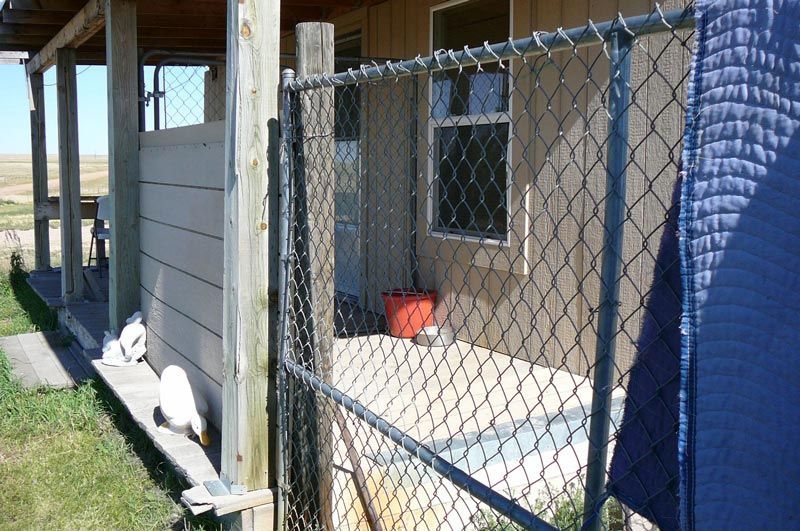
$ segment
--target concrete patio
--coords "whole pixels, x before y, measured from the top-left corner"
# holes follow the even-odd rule
[[[524,498],[532,506],[537,499],[551,499],[571,484],[582,484],[588,448],[587,435],[592,392],[590,379],[562,370],[544,367],[460,341],[448,347],[422,347],[406,339],[377,334],[337,340],[333,357],[332,384],[449,462],[494,489],[516,499]],[[354,416],[346,413],[346,427],[350,432],[374,507],[385,528],[402,528],[425,521],[435,528],[470,529],[471,519],[481,508],[474,500]],[[335,450],[334,465],[337,487],[333,496],[341,528],[369,529],[362,513],[351,508],[360,507],[353,472],[354,464],[343,441]],[[620,420],[624,396],[621,389],[613,393],[613,423]],[[340,425],[332,427],[342,441]]]

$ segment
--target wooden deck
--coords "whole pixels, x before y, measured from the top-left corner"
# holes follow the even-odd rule
[[[107,301],[108,297],[108,272],[104,270],[102,276],[93,269],[85,268],[84,273],[85,277],[91,278],[95,285],[94,289],[86,290],[90,298],[83,302],[70,303],[65,305],[61,297],[61,273],[59,269],[31,273],[28,279],[28,283],[41,299],[50,307],[57,311],[59,316],[59,321],[68,331],[74,335],[84,349],[95,349],[101,347],[104,332],[109,326]]]
[[[74,387],[77,383],[92,377],[94,372],[83,356],[79,348],[66,344],[58,332],[42,332],[0,337],[0,347],[7,356],[11,364],[14,375],[29,389],[43,386],[59,388]]]

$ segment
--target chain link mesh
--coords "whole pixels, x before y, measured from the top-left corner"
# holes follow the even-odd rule
[[[151,89],[147,94],[146,102],[148,106],[152,106],[152,122],[149,127],[153,129],[163,129],[193,125],[224,119],[225,107],[225,66],[213,65],[185,65],[163,64],[155,71]]]
[[[613,371],[606,421],[611,435],[601,444],[611,455],[620,429],[631,371],[637,357],[645,349],[643,323],[652,317],[647,297],[672,265],[656,259],[662,235],[677,232],[675,206],[692,40],[692,29],[674,29],[658,10],[650,16],[659,24],[638,36],[620,17],[610,27],[632,39],[622,53],[629,59],[630,75],[612,71],[610,35],[591,23],[577,33],[564,32],[558,49],[535,36],[525,48],[506,43],[503,61],[490,47],[476,59],[441,50],[413,72],[397,63],[375,70],[296,81],[288,92],[290,133],[285,139],[290,251],[287,258],[285,335],[282,348],[284,414],[281,422],[283,522],[287,529],[523,529],[526,512],[559,529],[579,529],[585,517],[589,443],[598,349],[598,321],[605,288],[602,265],[611,232],[624,228],[616,287]],[[623,147],[626,183],[622,227],[608,226],[606,211],[614,191],[606,188],[612,121],[610,75],[624,76],[628,125]],[[603,506],[598,525],[604,529],[642,528],[645,522],[611,497]],[[676,323],[677,316],[657,316],[655,333]],[[417,334],[424,325],[429,339],[451,344],[427,347]],[[436,65],[458,59],[459,67],[443,70]],[[669,488],[656,496],[674,496]],[[661,441],[643,440],[653,448]]]

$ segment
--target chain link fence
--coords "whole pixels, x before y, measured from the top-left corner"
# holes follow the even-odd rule
[[[146,116],[146,130],[156,130],[200,124],[224,119],[225,107],[225,68],[223,62],[218,61],[173,57],[152,68],[152,76],[148,76],[145,92],[142,96],[146,106],[150,108]],[[198,64],[172,64],[176,63],[186,62]],[[141,75],[145,76],[144,69]]]
[[[676,202],[692,41],[692,11],[650,14],[463,50],[441,50],[432,56],[286,82],[284,91],[282,199],[283,229],[281,307],[280,413],[279,516],[287,529],[587,529],[635,528],[645,522],[612,496],[614,482],[633,478],[650,486],[640,465],[653,464],[677,429],[677,393],[660,385],[649,394],[630,391],[650,369],[639,363],[646,350],[657,348],[676,358],[680,353],[659,342],[659,332],[678,324],[681,310],[649,303],[656,288],[681,298],[666,280],[675,269],[658,251],[676,230]],[[634,441],[645,450],[641,458],[619,442],[620,435],[656,404],[666,411],[661,431],[634,429]],[[675,502],[678,465],[661,463],[666,487],[645,489],[647,501]],[[611,456],[626,462],[625,471],[608,477]]]

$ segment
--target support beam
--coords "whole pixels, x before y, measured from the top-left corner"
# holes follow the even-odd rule
[[[48,200],[48,184],[46,138],[45,129],[45,104],[43,80],[43,74],[36,73],[29,76],[30,119],[32,168],[33,202],[35,211],[37,205]],[[50,269],[50,255],[49,224],[48,220],[40,220],[35,218],[34,227],[35,262],[34,267],[36,271],[42,271]]]
[[[335,338],[334,333],[335,294],[334,281],[334,189],[333,168],[335,148],[334,141],[334,88],[326,87],[302,92],[299,95],[301,108],[300,127],[306,203],[305,251],[308,267],[306,283],[310,288],[309,299],[311,314],[305,324],[311,339],[313,371],[326,383],[331,383],[332,362],[331,357]],[[297,62],[297,74],[299,78],[334,72],[334,26],[328,23],[311,22],[298,24],[296,28]],[[333,424],[335,416],[334,406],[327,397],[319,397],[317,401],[318,485],[320,518],[326,529],[333,529]]]
[[[76,51],[72,48],[57,49],[56,58],[57,101],[58,113],[59,165],[61,240],[61,292],[64,303],[83,301],[82,248],[81,235],[80,194],[80,169],[78,136],[77,105]]]
[[[110,222],[111,234],[109,264],[109,322],[112,329],[119,330],[128,316],[140,308],[139,202],[138,75],[136,5],[135,0],[106,0],[105,11],[107,19],[106,34],[109,153],[109,188],[111,216]]]
[[[223,480],[246,486],[249,490],[271,486],[275,483],[273,447],[276,420],[266,398],[275,395],[274,378],[275,365],[270,366],[268,347],[269,325],[269,213],[268,188],[269,180],[278,178],[279,166],[275,154],[278,148],[278,88],[279,84],[280,0],[228,0],[228,47],[226,75],[226,173],[225,196],[223,339],[223,410],[221,475]]]
[[[42,72],[52,65],[55,59],[56,51],[61,48],[77,48],[103,27],[105,23],[104,0],[89,0],[83,8],[43,47],[39,53],[30,60],[26,67],[28,73]],[[133,29],[135,39],[135,25]]]

